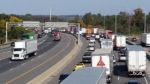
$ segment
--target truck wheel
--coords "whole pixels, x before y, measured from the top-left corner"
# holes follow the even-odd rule
[[[34,56],[38,55],[37,54],[37,52],[34,52]]]
[[[28,59],[30,57],[27,55],[26,54],[25,59]]]

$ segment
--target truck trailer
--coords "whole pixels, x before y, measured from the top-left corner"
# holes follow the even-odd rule
[[[107,75],[106,79],[107,77],[107,82],[111,82],[112,78],[111,80],[112,75],[113,63],[112,64],[113,60],[113,57],[112,48],[103,48],[101,49],[97,49],[93,52],[92,53],[92,67],[105,67],[106,69],[106,77]]]
[[[126,36],[121,35],[117,35],[116,37],[115,35],[115,43],[114,47],[119,50],[126,47]]]
[[[103,48],[112,48],[113,50],[113,43],[112,39],[102,39],[100,43],[102,49]]]
[[[143,33],[141,36],[141,44],[144,46],[150,46],[150,33]]]
[[[33,39],[34,40],[24,40],[15,42],[15,45],[13,49],[13,55],[11,56],[11,60],[23,60],[28,58],[30,56],[28,55],[34,54],[32,55],[37,55],[37,49],[38,51],[37,44],[37,40]]]
[[[134,75],[135,76],[140,75],[145,76],[146,68],[146,52],[144,48],[140,46],[136,45],[128,45],[127,48],[127,62],[126,60],[128,71],[128,75]]]
[[[80,68],[77,70],[73,72],[65,79],[59,84],[106,84],[106,75],[105,68],[103,67],[89,67],[85,68]]]

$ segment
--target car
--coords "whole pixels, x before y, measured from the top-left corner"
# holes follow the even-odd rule
[[[60,83],[71,74],[67,73],[62,73],[61,75],[60,73],[59,79],[59,83]]]
[[[95,42],[95,38],[90,38],[90,41],[88,42]]]
[[[38,34],[37,38],[38,36],[38,38],[42,38],[42,34]]]
[[[10,45],[12,47],[16,46],[15,45],[15,42],[11,42]]]
[[[135,42],[138,40],[136,38],[132,38],[132,41]]]
[[[91,63],[91,53],[93,52],[85,52],[85,53],[82,58],[82,62],[85,63]]]
[[[125,84],[141,84],[139,82],[135,81],[129,81]]]
[[[96,44],[93,42],[89,42],[89,45],[87,46],[94,46]]]
[[[86,39],[89,40],[90,40],[90,35],[86,35]]]
[[[95,49],[95,47],[93,46],[89,46],[88,49],[90,51],[94,51]]]
[[[74,71],[80,68],[84,68],[85,67],[84,63],[79,63],[75,65],[73,71]]]

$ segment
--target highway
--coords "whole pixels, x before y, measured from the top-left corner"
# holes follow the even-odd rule
[[[45,43],[39,46],[39,52],[37,57],[33,57],[27,60],[23,61],[14,61],[12,62],[7,59],[0,61],[3,63],[1,69],[2,69],[0,75],[0,84],[2,83],[2,84],[6,83],[7,84],[25,84],[36,76],[43,72],[52,66],[65,56],[74,46],[75,42],[75,40],[73,36],[65,34],[63,34],[62,39],[60,42],[51,42],[52,39],[49,38]],[[58,55],[57,53],[64,49],[65,48],[65,49],[63,53],[61,52],[62,53]],[[67,49],[66,46],[66,45],[68,45]]]
[[[124,84],[128,82],[129,81],[133,80],[137,81],[142,84],[148,84],[149,81],[147,77],[130,77],[128,76],[127,67],[125,62],[121,62],[117,60],[119,60],[119,54],[121,54],[117,51],[113,51],[114,54],[117,61],[115,64],[110,64],[113,65],[112,70],[113,70],[112,75],[112,83],[110,84]],[[82,61],[82,57],[84,53],[83,52],[85,52],[87,49],[88,41],[82,38],[82,41],[84,44],[82,48],[82,51],[81,50],[75,59],[74,58],[72,62],[63,69],[63,71],[61,71],[58,75],[57,73],[54,77],[53,75],[53,79],[48,82],[48,84],[58,84],[58,80],[61,73],[72,73],[73,68],[76,63],[77,65],[77,63]],[[99,43],[96,41],[95,47],[98,48],[100,48]],[[86,67],[91,67],[91,63],[90,64],[86,64],[85,63]],[[139,43],[141,41],[137,41],[139,45]]]

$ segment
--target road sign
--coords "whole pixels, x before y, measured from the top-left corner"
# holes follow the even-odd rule
[[[57,28],[61,28],[64,27],[68,28],[68,22],[45,22],[45,27]]]
[[[98,61],[97,66],[105,66],[105,65],[102,59],[102,56],[100,56],[100,60]]]

